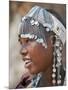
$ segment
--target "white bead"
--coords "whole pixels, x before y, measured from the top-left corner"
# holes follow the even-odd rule
[[[22,34],[20,36],[22,39]]]
[[[46,28],[46,31],[49,32],[51,30],[48,28]]]
[[[35,38],[34,37],[33,33],[32,35],[29,35],[30,40],[31,39]]]
[[[58,57],[63,55],[60,53],[57,54]]]
[[[53,67],[55,67],[55,64],[53,64]]]
[[[52,83],[55,84],[56,82],[55,78],[54,80],[53,78]]]
[[[45,43],[43,43],[42,44],[45,48]]]
[[[46,27],[51,28],[52,26],[51,25],[47,23],[43,23],[43,27]]]
[[[53,72],[56,72],[56,68],[53,68]]]
[[[46,48],[47,48],[47,45],[44,43],[42,43],[42,46]]]
[[[61,80],[57,80],[57,84],[61,84]]]
[[[37,36],[35,34],[34,39],[37,39]]]
[[[39,26],[39,25],[38,21],[35,21],[34,24],[38,26]]]
[[[25,37],[25,34],[21,34],[20,37],[23,38]]]
[[[33,20],[30,21],[31,25],[34,25],[35,21]]]
[[[23,18],[22,16],[22,21],[26,19],[25,15]]]
[[[53,73],[52,76],[54,79],[56,77],[55,73]]]
[[[38,21],[35,21],[35,25],[38,24]]]
[[[47,45],[45,45],[45,48],[47,48]]]

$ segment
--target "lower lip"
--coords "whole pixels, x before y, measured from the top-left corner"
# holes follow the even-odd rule
[[[27,68],[31,66],[32,62],[30,61],[26,63],[25,64],[25,68]]]

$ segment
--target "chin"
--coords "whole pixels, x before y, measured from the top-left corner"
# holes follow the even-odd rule
[[[34,69],[29,69],[29,72],[32,74],[38,74],[40,71],[36,69],[32,68]]]

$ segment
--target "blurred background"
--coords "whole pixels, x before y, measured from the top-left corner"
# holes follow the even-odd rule
[[[33,2],[25,2],[21,1],[23,2],[15,1],[9,1],[9,88],[15,88],[18,83],[19,83],[21,78],[24,73],[28,72],[28,70],[24,68],[24,62],[21,60],[22,58],[20,54],[20,47],[21,47],[18,41],[18,26],[21,20],[21,17],[27,14],[28,12],[33,6],[38,5],[46,9],[48,9],[52,11],[55,11],[57,14],[56,15],[58,14],[61,19],[61,21],[63,21],[64,26],[66,23],[66,5],[60,4],[51,4],[43,3],[39,3],[35,2],[37,3]]]

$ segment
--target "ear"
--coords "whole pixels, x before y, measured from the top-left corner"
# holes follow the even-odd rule
[[[53,47],[54,46],[53,41],[53,36],[52,35],[48,37],[47,40],[47,47]]]
[[[50,38],[51,43],[53,46],[55,42],[55,38],[54,35],[51,35]]]

